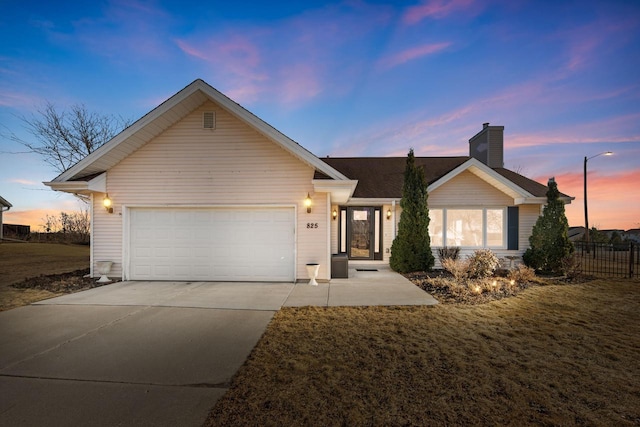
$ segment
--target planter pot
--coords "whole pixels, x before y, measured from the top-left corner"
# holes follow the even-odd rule
[[[113,262],[109,261],[97,261],[96,264],[98,271],[101,276],[97,282],[100,283],[107,283],[112,281],[106,276],[108,275],[111,269]]]
[[[311,263],[306,265],[307,270],[309,278],[310,278],[309,285],[315,286],[319,285],[318,284],[316,280],[319,270],[319,264],[318,264]]]

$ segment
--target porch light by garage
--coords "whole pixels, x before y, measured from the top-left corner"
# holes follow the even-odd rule
[[[308,193],[306,198],[304,200],[304,204],[307,209],[307,213],[311,213],[311,210],[312,200],[309,193]]]
[[[109,198],[108,193],[105,196],[104,200],[103,198],[103,204],[108,213],[113,213],[112,200]]]

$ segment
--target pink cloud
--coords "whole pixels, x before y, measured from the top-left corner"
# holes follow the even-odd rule
[[[240,103],[250,103],[255,102],[259,100],[261,95],[265,90],[261,86],[257,84],[244,83],[225,91],[225,94],[234,100]]]
[[[223,54],[225,59],[240,63],[246,67],[257,67],[261,61],[261,55],[257,46],[245,38],[241,37],[235,37],[227,42],[219,44],[214,50]]]
[[[267,79],[263,74],[255,72],[262,64],[260,48],[245,37],[230,35],[232,36],[211,38],[201,43],[197,46],[184,40],[176,40],[176,43],[181,50],[188,55],[215,65],[217,67],[227,68],[231,72],[254,79],[261,80]]]
[[[601,41],[600,37],[592,35],[588,38],[582,38],[576,43],[571,46],[568,53],[569,59],[565,67],[570,71],[576,71],[584,67],[585,64],[590,61],[593,55],[593,51],[600,45]]]
[[[141,58],[167,58],[169,53],[166,48],[167,34],[166,29],[170,26],[174,19],[170,13],[152,2],[121,0],[112,0],[107,2],[101,10],[102,14],[95,16],[87,16],[70,22],[74,30],[64,31],[54,24],[39,27],[54,41],[64,45],[74,46],[81,45],[94,54],[107,57],[116,62],[126,61],[129,67],[134,61],[128,60],[135,57],[135,62],[139,62]]]
[[[281,87],[282,95],[282,100],[285,104],[292,105],[302,100],[311,99],[320,94],[322,90],[320,80],[317,74],[317,68],[312,65],[300,63],[293,66],[286,70],[286,75],[282,77],[282,83]]]
[[[520,148],[538,146],[557,144],[571,144],[578,143],[582,144],[613,143],[640,142],[640,135],[635,134],[634,130],[637,123],[640,118],[640,113],[636,113],[583,123],[566,125],[566,127],[553,129],[526,134],[514,134],[509,137],[509,144],[511,148],[520,147]]]
[[[640,223],[640,195],[637,191],[637,184],[640,180],[640,170],[629,170],[613,174],[605,175],[595,172],[589,172],[588,181],[588,198],[589,220],[590,226],[595,226],[602,229],[620,228],[624,229],[637,228]],[[583,191],[584,187],[583,174],[579,173],[567,173],[556,176],[560,192],[577,197],[574,201],[565,208],[567,217],[571,226],[584,225],[584,202]],[[543,182],[542,178],[537,180]]]
[[[568,45],[563,58],[567,58],[559,72],[558,78],[563,78],[567,75],[582,71],[592,64],[601,62],[600,56],[627,42],[629,35],[633,33],[638,25],[638,20],[635,16],[628,19],[614,22],[608,20],[600,19],[583,26],[572,28],[568,28],[552,36],[552,39],[556,39],[561,43]]]
[[[0,106],[19,108],[27,107],[31,108],[35,105],[41,103],[41,99],[35,96],[29,94],[18,92],[6,90],[2,90],[0,93]]]
[[[384,68],[392,68],[418,58],[428,55],[434,54],[443,50],[450,46],[451,42],[443,42],[445,43],[426,44],[408,49],[380,60],[378,64]]]
[[[32,232],[39,231],[44,231],[45,225],[45,219],[47,215],[58,217],[61,212],[70,213],[88,209],[87,207],[80,204],[77,200],[65,201],[58,201],[54,202],[55,208],[45,209],[17,209],[17,201],[13,200],[14,207],[8,211],[3,212],[3,223],[10,224],[29,225]]]
[[[193,46],[189,45],[186,41],[178,39],[174,41],[182,51],[188,55],[206,61],[210,61],[209,56],[199,50]]]
[[[38,186],[42,184],[39,182],[23,179],[17,178],[13,178],[15,179],[10,179],[9,182],[14,183],[25,185],[35,186],[37,185]]]
[[[260,49],[257,44],[252,43],[247,37],[229,36],[230,37],[211,38],[202,42],[197,46],[184,40],[176,40],[176,44],[185,54],[206,62],[214,69],[227,75],[229,80],[229,88],[225,91],[227,95],[236,100],[244,103],[256,101],[264,90],[261,84],[269,80],[269,76],[263,69],[262,57]]]
[[[413,25],[427,18],[441,19],[457,11],[468,8],[474,4],[475,0],[428,0],[419,5],[407,8],[402,18],[403,23],[407,25]]]
[[[393,9],[386,5],[373,5],[365,2],[355,1],[310,8],[300,14],[281,19],[276,25],[265,26],[240,23],[229,27],[208,27],[175,41],[175,45],[190,59],[201,62],[209,68],[210,75],[206,77],[227,94],[244,103],[266,101],[294,107],[328,93],[334,94],[351,90],[352,86],[369,70],[368,64],[355,58],[346,65],[343,58],[361,46],[368,34],[388,24],[393,16]]]

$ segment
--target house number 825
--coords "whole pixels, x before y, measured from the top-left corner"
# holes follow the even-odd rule
[[[310,229],[315,229],[319,228],[318,223],[307,223],[307,227],[305,228]]]

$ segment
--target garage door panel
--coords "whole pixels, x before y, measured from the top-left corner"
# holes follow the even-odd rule
[[[209,209],[177,208],[132,208],[130,212],[130,278],[134,280],[203,280],[246,281],[293,281],[295,268],[294,263],[295,240],[294,231],[294,208],[213,208]]]

